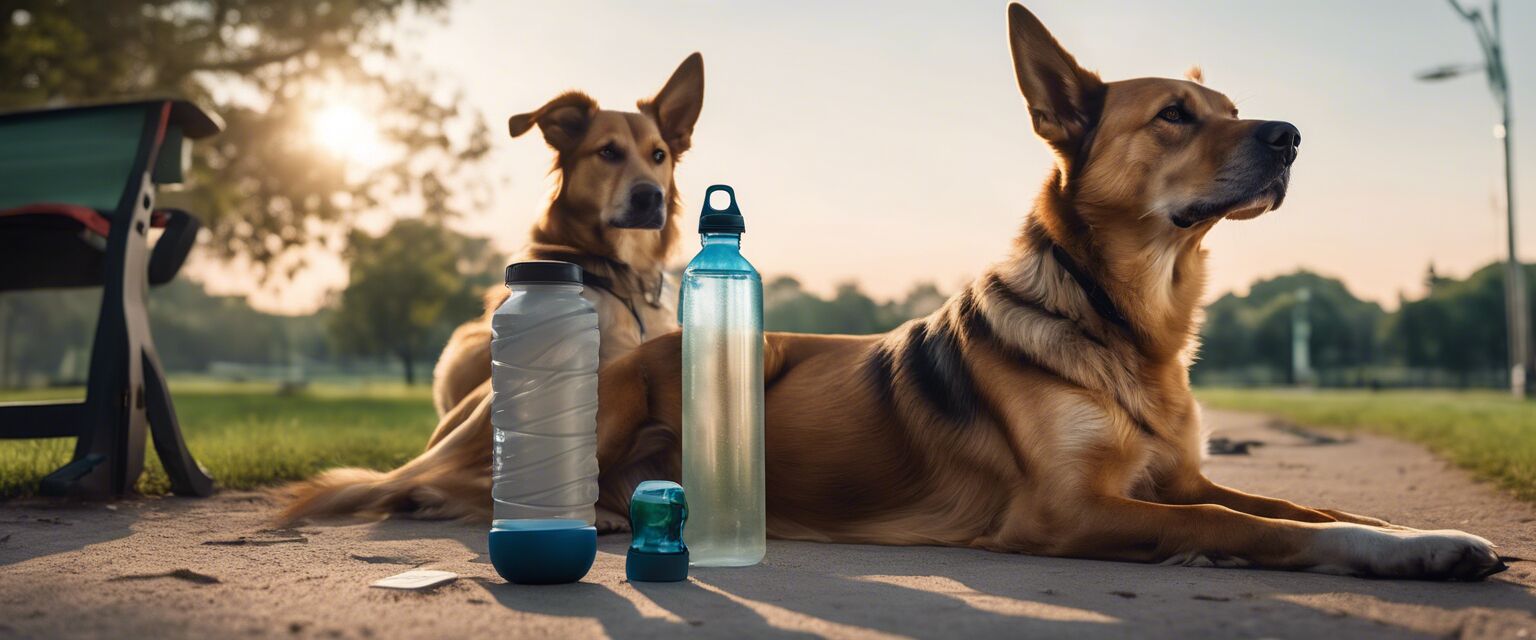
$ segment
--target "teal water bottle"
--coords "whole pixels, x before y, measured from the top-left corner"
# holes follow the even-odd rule
[[[693,566],[750,566],[761,561],[766,551],[762,287],[760,275],[739,252],[745,225],[732,187],[714,184],[706,191],[700,225],[702,248],[684,271],[679,314],[683,333],[682,480],[688,496],[689,514],[685,538]],[[712,208],[711,197],[719,191],[729,196],[731,202],[723,209]]]

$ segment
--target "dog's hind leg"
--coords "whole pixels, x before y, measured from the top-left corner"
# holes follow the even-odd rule
[[[629,498],[638,482],[650,479],[676,479],[680,473],[679,460],[681,417],[681,333],[673,332],[645,342],[633,351],[610,362],[599,371],[598,450],[600,477],[599,509],[618,514],[627,513]]]
[[[600,466],[606,471],[630,457],[640,440],[637,435],[643,427],[665,429],[675,438],[669,445],[675,449],[680,441],[682,406],[682,331],[675,331],[644,342],[633,351],[606,364],[599,374],[598,453]],[[766,334],[764,353],[764,378],[769,387],[786,366],[789,358],[786,352],[789,344],[799,336],[784,334]]]
[[[647,341],[631,352],[608,363],[599,371],[598,452],[600,468],[611,469],[627,457],[634,444],[637,431],[648,423],[656,422],[677,433],[681,425],[681,332],[672,332]]]

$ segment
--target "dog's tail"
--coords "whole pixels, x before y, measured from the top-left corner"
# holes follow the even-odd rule
[[[302,518],[314,516],[359,515],[386,513],[395,509],[388,490],[384,488],[388,474],[373,470],[353,468],[330,469],[309,480],[292,484],[280,490],[288,502],[278,516],[280,523],[287,524]]]
[[[287,525],[304,518],[350,516],[380,517],[393,514],[422,519],[445,519],[482,517],[489,515],[489,469],[472,479],[467,468],[461,472],[423,475],[409,465],[390,472],[353,468],[330,469],[312,479],[290,485],[282,490],[287,503],[277,517],[279,524]]]
[[[350,468],[328,470],[312,479],[292,484],[280,490],[285,504],[277,517],[278,524],[286,525],[303,518],[313,517],[402,515],[425,519],[480,518],[488,521],[491,509],[490,448],[490,415],[487,407],[472,411],[446,436],[414,459],[397,469],[387,472]],[[459,419],[457,415],[450,413],[444,420]]]

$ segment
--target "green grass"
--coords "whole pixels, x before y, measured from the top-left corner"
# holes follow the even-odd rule
[[[179,378],[171,383],[188,446],[223,488],[244,489],[269,486],[310,476],[319,470],[339,466],[392,469],[420,452],[436,421],[427,386],[317,384],[298,394],[282,396],[272,385],[228,383]],[[1536,500],[1536,402],[1519,402],[1499,393],[1432,391],[1302,391],[1263,389],[1201,388],[1196,394],[1209,407],[1270,413],[1303,424],[1344,429],[1360,429],[1422,443],[1445,458],[1511,490],[1524,499]],[[0,440],[0,498],[33,494],[40,478],[69,460],[74,439]],[[138,488],[145,493],[164,493],[169,485],[151,446]],[[81,393],[77,388],[0,393],[0,401],[77,398]]]
[[[189,448],[223,488],[242,489],[273,485],[308,477],[320,470],[337,466],[357,466],[385,469],[396,467],[421,451],[436,422],[428,387],[379,384],[364,386],[316,385],[298,394],[280,396],[273,385],[208,382],[195,380],[172,380],[173,399]],[[39,479],[70,459],[75,439],[0,440],[0,497],[19,497],[34,494]],[[151,445],[146,456],[145,471],[138,486],[145,493],[168,492],[168,481]],[[49,389],[0,394],[0,401],[79,398],[80,389]]]
[[[1523,499],[1536,500],[1536,402],[1522,402],[1502,393],[1417,390],[1372,392],[1364,391],[1311,391],[1256,389],[1201,388],[1195,393],[1208,407],[1260,412],[1279,416],[1301,424],[1350,430],[1359,429],[1423,444],[1441,456],[1481,477],[1508,489]]]

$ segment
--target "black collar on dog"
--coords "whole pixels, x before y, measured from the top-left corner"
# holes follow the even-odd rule
[[[1109,295],[1097,281],[1074,261],[1065,249],[1052,241],[1051,248],[1053,257],[1069,274],[1080,287],[1096,312],[1108,321],[1134,335],[1134,331],[1131,322],[1122,314]]]
[[[594,272],[586,267],[584,263],[593,259],[601,260],[615,273],[631,272],[640,277],[629,265],[606,257],[590,255],[545,246],[536,252],[539,258],[561,260],[578,265],[582,271],[582,281],[584,286],[601,290],[619,300],[631,314],[637,324],[642,342],[648,337],[645,323],[634,302],[628,297],[619,294],[615,288],[613,279]],[[659,272],[654,292],[641,291],[642,295],[647,303],[654,307],[660,308],[660,298],[665,284],[664,273]]]
[[[630,313],[637,324],[642,342],[647,338],[647,333],[645,323],[637,308],[630,299],[617,293],[613,287],[613,281],[609,278],[599,275],[582,267],[582,280],[584,286],[599,289],[604,291],[621,301]],[[658,280],[658,290],[664,284]]]

